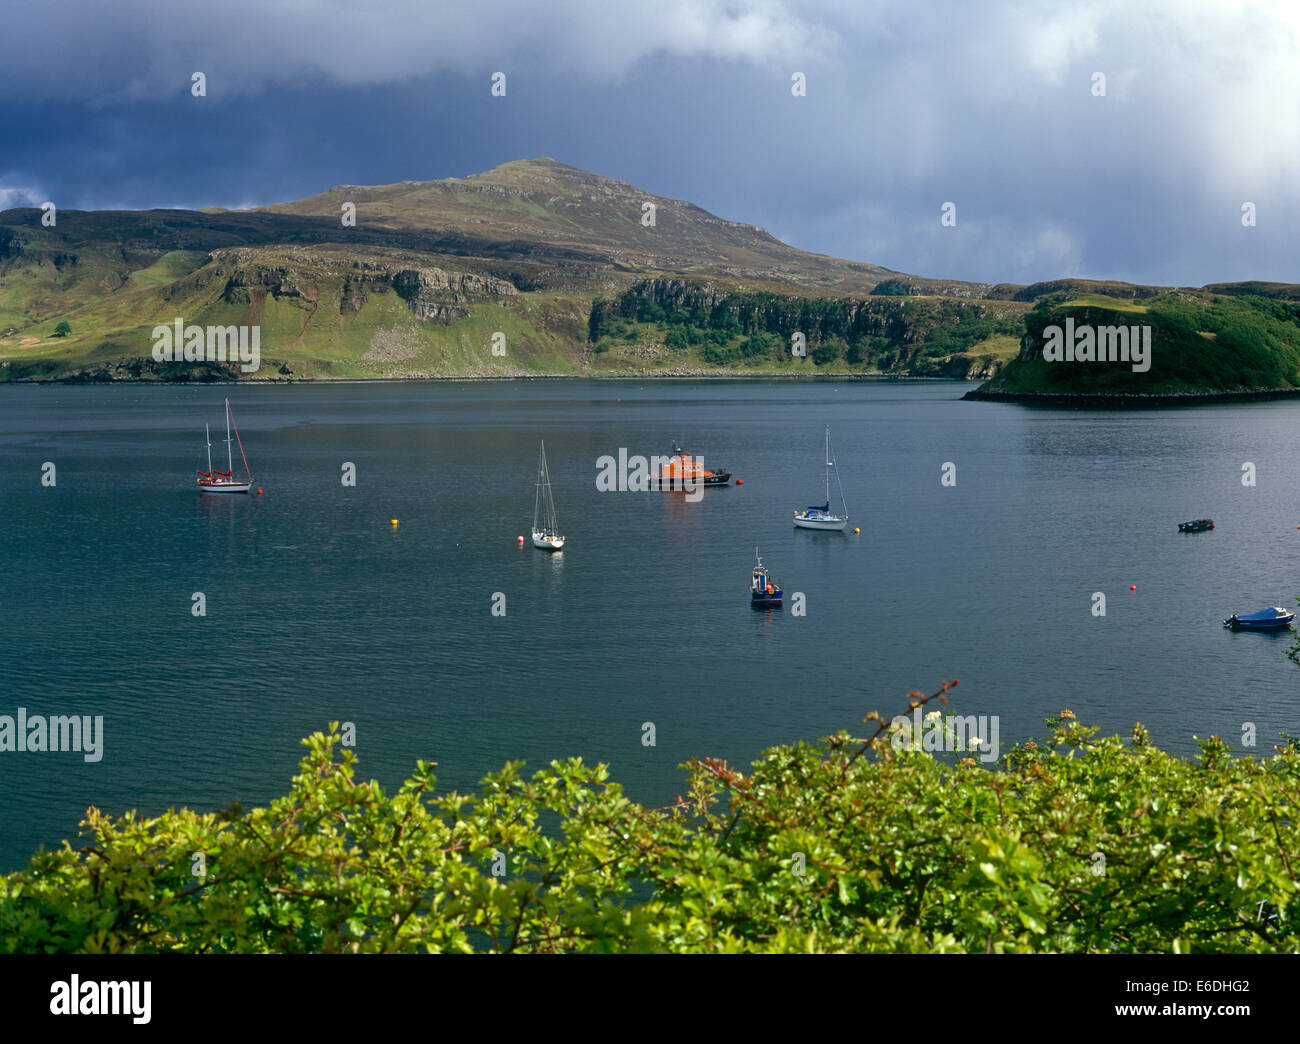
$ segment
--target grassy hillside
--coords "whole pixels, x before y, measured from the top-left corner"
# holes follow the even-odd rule
[[[1179,291],[1132,301],[1090,294],[1031,311],[1025,318],[1025,334],[1019,356],[971,396],[975,397],[1054,395],[1100,396],[1224,394],[1284,391],[1300,387],[1300,301],[1289,297]],[[1141,326],[1151,327],[1151,360],[1147,372],[1135,372],[1131,362],[1049,361],[1044,358],[1045,330],[1052,325],[1063,326],[1071,317],[1075,324]]]
[[[468,376],[666,374],[882,374],[984,378],[1013,363],[991,390],[1107,391],[1136,385],[1123,373],[1047,368],[1031,347],[1049,317],[1103,315],[1159,323],[1159,365],[1135,384],[1151,389],[1292,385],[1296,287],[1261,282],[1193,291],[1072,279],[1022,286],[933,280],[799,251],[758,228],[549,160],[525,160],[464,178],[369,187],[340,186],[308,199],[247,211],[59,212],[57,227],[47,228],[34,208],[0,212],[0,380],[396,378]],[[249,326],[260,330],[261,367],[251,375],[218,363],[153,362],[151,331],[178,318],[199,326]],[[795,333],[805,336],[806,356],[790,352]],[[345,203],[355,206],[355,224],[343,224]],[[654,225],[642,222],[653,205]]]

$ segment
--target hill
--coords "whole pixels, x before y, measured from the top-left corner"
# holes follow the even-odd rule
[[[884,374],[988,378],[1025,351],[1026,317],[1073,300],[1143,301],[1171,293],[1169,288],[1063,279],[1029,286],[934,280],[797,250],[756,227],[547,159],[514,161],[469,177],[374,186],[338,186],[311,198],[248,210],[59,211],[55,227],[45,227],[36,209],[0,211],[0,380],[275,379],[527,376],[531,375]],[[178,320],[205,330],[246,327],[258,335],[258,367],[250,372],[227,361],[154,360],[155,331]],[[1296,287],[1262,284],[1220,285],[1193,292],[1209,299],[1293,301]],[[1019,388],[1033,371],[1018,364],[1003,390]]]
[[[1102,294],[1082,294],[1053,304],[1046,299],[1026,315],[1020,351],[1013,362],[967,398],[1069,405],[1131,405],[1134,401],[1153,402],[1270,397],[1300,392],[1300,287],[1281,284],[1221,284],[1198,291],[1167,291],[1128,299]],[[1053,340],[1084,329],[1095,331],[1095,347],[1081,358],[1058,358]],[[1141,360],[1131,351],[1123,358],[1121,330],[1130,344],[1143,343]],[[1086,333],[1074,333],[1074,342],[1086,343]]]

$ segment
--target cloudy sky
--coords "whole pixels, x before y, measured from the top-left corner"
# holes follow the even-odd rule
[[[929,276],[1021,283],[1070,275],[1178,285],[1256,278],[1300,283],[1300,3],[1221,0],[824,0],[817,2],[682,0],[497,0],[481,4],[432,0],[232,0],[205,6],[161,0],[6,0],[0,83],[0,208],[54,201],[62,208],[244,206],[301,198],[333,186],[461,176],[516,158],[547,156],[759,226],[797,247]],[[490,95],[494,72],[506,73],[506,97]],[[956,227],[939,225],[945,202],[956,204]],[[206,97],[191,94],[193,73],[206,76]],[[1242,227],[1245,202],[1255,204],[1256,227]],[[790,91],[795,72],[806,76],[806,97]]]

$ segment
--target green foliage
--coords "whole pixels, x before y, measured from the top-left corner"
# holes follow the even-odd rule
[[[602,353],[617,345],[637,342],[640,338],[640,331],[636,324],[617,319],[611,322],[601,323],[599,327],[599,338],[594,345],[594,350],[598,353]]]
[[[735,344],[724,340],[725,332],[711,329],[706,334],[707,344],[702,353],[705,360],[717,364],[723,364],[760,358],[766,356],[771,358],[778,342],[776,338],[769,334],[760,331]]]
[[[810,350],[809,354],[815,364],[819,366],[829,365],[841,357],[848,350],[843,338],[836,336],[831,336],[822,341]]]
[[[687,325],[675,325],[670,328],[665,340],[666,346],[675,350],[686,350],[692,347],[700,345],[704,342],[704,333],[696,327]]]
[[[72,333],[72,326],[65,320],[58,323],[54,329],[53,336],[58,337],[66,337]]]
[[[1041,345],[1045,326],[1062,324],[1071,316],[1079,324],[1131,326],[1151,325],[1151,358],[1148,372],[1134,372],[1130,363],[1048,362],[1042,359],[1014,360],[986,387],[991,392],[1077,394],[1170,394],[1287,389],[1300,386],[1300,303],[1256,295],[1214,296],[1206,294],[1170,293],[1144,298],[1140,305],[1127,301],[1107,301],[1097,295],[1035,309],[1025,317],[1026,332]]]
[[[646,323],[660,323],[666,321],[666,314],[663,308],[649,298],[639,298],[633,316],[637,322]]]
[[[879,283],[871,292],[874,296],[909,296],[915,293],[913,287],[904,281],[892,279],[887,279]]]
[[[0,878],[0,947],[11,952],[549,952],[587,951],[1159,952],[1299,951],[1300,745],[1289,743],[1270,758],[1233,757],[1217,736],[1201,742],[1201,757],[1186,761],[1155,749],[1140,724],[1129,741],[1102,737],[1063,710],[1046,738],[1017,745],[994,768],[914,749],[873,712],[866,737],[847,734],[768,750],[746,775],[712,758],[691,761],[682,797],[666,808],[645,808],[629,800],[603,767],[559,760],[528,777],[517,762],[486,778],[477,794],[436,794],[432,766],[424,762],[393,795],[355,777],[355,755],[341,747],[336,725],[303,741],[308,751],[287,795],[265,808],[206,814],[174,810],[152,819],[87,812],[85,845],[37,855],[26,869]],[[908,710],[946,699],[947,684],[930,698],[912,693]],[[204,876],[195,876],[196,853],[205,854]]]

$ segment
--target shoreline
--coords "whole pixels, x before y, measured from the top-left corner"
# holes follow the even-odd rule
[[[1119,409],[1207,405],[1278,400],[1300,396],[1300,388],[1280,389],[1260,389],[1229,392],[1199,392],[1152,394],[1007,392],[987,391],[976,388],[962,396],[962,400],[1004,403],[1052,408],[1091,409]]]
[[[61,385],[198,386],[217,385],[245,387],[302,384],[378,384],[383,383],[533,381],[633,381],[656,380],[701,381],[769,380],[786,381],[871,381],[885,383],[974,383],[968,379],[880,373],[846,374],[794,374],[737,372],[698,374],[676,373],[626,374],[540,374],[377,377],[285,377],[245,380],[220,378],[190,379],[171,379],[152,377],[100,379],[78,375],[55,377],[29,377],[0,380],[0,387],[22,385]]]

